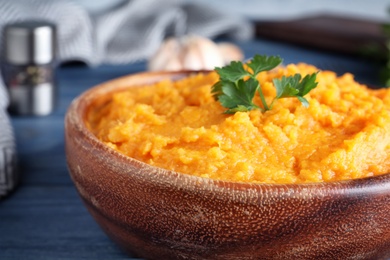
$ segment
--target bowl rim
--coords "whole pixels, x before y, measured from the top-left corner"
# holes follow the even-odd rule
[[[186,76],[198,73],[208,73],[208,70],[193,71],[189,70],[177,71],[139,72],[112,79],[94,86],[83,92],[73,99],[67,110],[65,117],[65,128],[71,127],[92,144],[95,148],[108,153],[124,162],[150,171],[154,174],[159,174],[183,181],[189,181],[193,183],[207,183],[207,185],[202,185],[202,189],[214,192],[220,189],[234,191],[263,190],[276,189],[283,193],[287,191],[304,192],[310,190],[310,195],[316,194],[323,197],[325,188],[328,196],[331,189],[333,193],[345,193],[348,187],[348,194],[359,194],[363,188],[366,191],[369,186],[372,193],[381,193],[390,190],[390,172],[380,175],[348,180],[341,180],[329,182],[293,183],[265,183],[237,182],[225,180],[219,180],[197,176],[166,169],[148,164],[123,154],[108,146],[98,139],[87,127],[85,123],[85,118],[89,105],[99,97],[103,95],[127,89],[133,87],[146,86],[164,79],[177,80]],[[147,175],[143,175],[150,181],[155,181],[156,178],[152,178]],[[151,79],[145,84],[145,78]],[[127,83],[132,80],[131,84]],[[181,188],[185,187],[183,184]]]

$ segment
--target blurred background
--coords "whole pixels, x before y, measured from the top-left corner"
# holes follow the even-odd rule
[[[245,0],[247,1],[235,0],[184,0],[184,2],[190,2],[203,3],[223,10],[227,12],[238,14],[253,19],[281,20],[294,18],[321,13],[327,13],[373,20],[378,21],[389,21],[389,15],[388,10],[390,6],[390,0],[374,0],[370,1],[366,0]],[[73,0],[76,1],[92,12],[98,12],[119,4],[127,0]]]

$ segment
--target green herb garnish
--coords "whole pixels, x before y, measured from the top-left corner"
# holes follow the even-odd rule
[[[273,82],[276,88],[276,95],[270,104],[267,104],[259,82],[256,77],[260,72],[272,70],[280,64],[283,60],[278,56],[271,56],[255,55],[253,59],[247,65],[253,72],[246,70],[242,62],[238,61],[233,61],[227,66],[220,68],[215,68],[220,77],[219,81],[213,85],[212,90],[213,97],[220,102],[222,106],[229,108],[224,113],[234,113],[239,111],[243,112],[258,108],[264,112],[271,109],[275,101],[280,98],[295,97],[299,99],[304,106],[308,106],[308,102],[303,96],[313,89],[317,86],[316,79],[316,73],[306,76],[301,80],[302,75],[298,74],[287,77],[284,76],[280,79],[274,79]],[[262,108],[253,103],[253,99],[257,91],[259,95],[263,106]]]

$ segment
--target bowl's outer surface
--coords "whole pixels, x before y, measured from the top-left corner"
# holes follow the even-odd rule
[[[108,93],[136,85],[151,83],[166,77],[175,78],[188,75],[187,71],[177,73],[151,73],[139,74],[118,79],[98,86],[83,94],[73,102],[68,111],[65,121],[65,131],[67,162],[71,176],[78,191],[89,211],[109,236],[127,251],[149,259],[386,259],[390,257],[390,174],[364,179],[323,184],[282,185],[237,183],[218,181],[181,174],[153,167],[118,153],[96,139],[87,129],[84,123],[85,112],[92,102],[98,98],[104,100]]]

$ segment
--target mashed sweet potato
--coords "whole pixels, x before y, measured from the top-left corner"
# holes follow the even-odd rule
[[[216,73],[194,75],[176,82],[164,81],[151,86],[134,88],[113,94],[111,101],[103,106],[91,107],[87,117],[87,125],[98,138],[109,146],[124,154],[152,165],[188,174],[215,179],[245,182],[270,183],[292,183],[325,182],[366,177],[390,172],[390,89],[372,90],[355,82],[351,73],[339,77],[332,71],[322,71],[317,75],[318,87],[305,96],[311,105],[306,109],[296,98],[279,99],[271,110],[264,113],[257,110],[246,112],[238,112],[232,115],[222,114],[226,109],[213,99],[210,92],[211,85],[219,79]],[[291,65],[268,72],[262,72],[259,76],[260,83],[269,103],[275,95],[272,78],[299,73],[304,75],[318,71],[315,67],[305,64]]]

